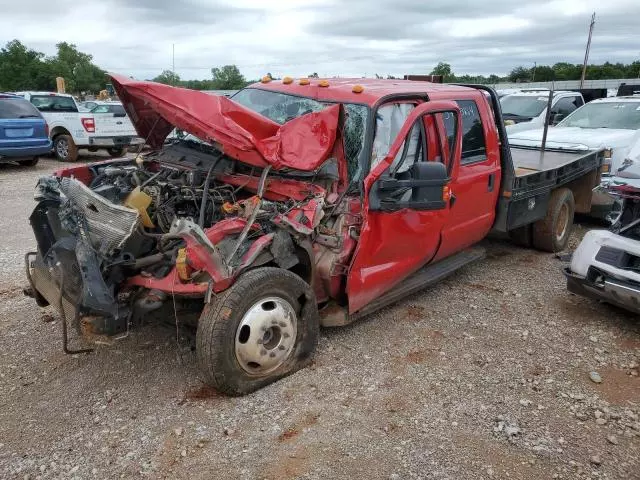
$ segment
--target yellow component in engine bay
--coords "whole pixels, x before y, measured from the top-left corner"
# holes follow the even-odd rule
[[[152,197],[141,191],[140,187],[135,187],[124,201],[124,205],[129,208],[137,210],[140,214],[143,226],[150,228],[155,227],[147,211],[152,201]]]

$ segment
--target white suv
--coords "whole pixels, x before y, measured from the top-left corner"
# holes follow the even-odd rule
[[[53,142],[53,151],[61,161],[75,161],[78,156],[78,148],[86,148],[90,151],[107,150],[109,154],[115,157],[123,156],[129,146],[142,144],[144,140],[139,138],[132,124],[126,114],[82,112],[72,95],[49,92],[15,92],[28,100],[40,111],[50,127],[50,137]]]

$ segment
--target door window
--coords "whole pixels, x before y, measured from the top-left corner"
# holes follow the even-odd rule
[[[576,102],[578,97],[565,97],[558,100],[557,104],[552,108],[552,114],[561,114],[566,117],[571,113],[578,108]]]
[[[472,100],[458,100],[456,102],[460,108],[462,117],[462,146],[461,165],[485,161],[487,159],[485,139],[482,122],[476,103]],[[444,112],[443,117],[450,150],[453,148],[455,137],[455,116],[450,112]]]
[[[415,108],[415,104],[407,103],[390,103],[379,108],[376,113],[376,129],[372,152],[371,170],[386,157],[400,130],[404,124],[411,111]],[[412,158],[410,155],[403,155],[405,148],[404,144],[393,163],[396,166],[405,167],[402,163],[402,159]],[[419,127],[414,133],[415,127],[411,132],[409,146],[414,149],[418,143]]]
[[[39,110],[42,112],[78,112],[77,107],[73,98],[64,96],[52,95],[35,95],[30,98],[32,104]]]

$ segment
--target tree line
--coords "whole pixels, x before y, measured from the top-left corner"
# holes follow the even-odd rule
[[[55,56],[47,56],[43,53],[29,48],[17,40],[12,40],[0,49],[0,91],[41,90],[53,92],[56,88],[56,76],[65,78],[67,91],[75,93],[97,93],[105,88],[107,82],[106,73],[103,69],[93,63],[92,55],[80,52],[74,44],[63,42],[57,44]],[[450,63],[441,62],[429,73],[433,75],[442,75],[445,82],[494,84],[504,82],[536,82],[570,80],[580,80],[583,65],[561,62],[551,65],[517,66],[506,76],[495,75],[454,75]],[[242,88],[256,80],[247,80],[235,64],[211,68],[211,78],[198,80],[183,80],[174,71],[165,70],[151,81],[198,90],[234,90]],[[640,78],[640,59],[629,64],[605,62],[601,65],[587,65],[586,79]],[[318,73],[314,72],[309,77],[318,78]],[[390,74],[385,78],[395,78]],[[269,77],[277,79],[268,72]],[[376,78],[384,77],[376,74]]]
[[[434,75],[442,75],[445,82],[493,84],[508,82],[518,83],[529,82],[540,82],[574,80],[580,80],[583,68],[582,64],[573,64],[565,62],[560,62],[551,66],[545,65],[534,65],[530,67],[518,66],[512,69],[508,75],[502,76],[493,74],[488,76],[478,75],[455,75],[450,64],[441,61],[429,74]],[[586,74],[586,79],[596,80],[603,79],[621,79],[640,78],[640,59],[629,64],[615,63],[606,62],[601,65],[587,65]]]

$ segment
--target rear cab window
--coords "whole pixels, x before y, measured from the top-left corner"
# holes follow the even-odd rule
[[[78,112],[77,106],[72,97],[69,97],[57,95],[33,95],[30,99],[31,103],[41,112]]]
[[[476,102],[473,100],[458,100],[456,101],[461,111],[463,128],[462,133],[462,144],[461,165],[483,162],[487,160],[486,144],[482,122]],[[448,112],[443,114],[446,132],[450,149],[453,148],[455,137],[455,116]]]
[[[26,100],[22,98],[12,97],[0,96],[0,119],[9,119],[32,118],[41,118],[42,116],[35,107]]]

